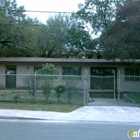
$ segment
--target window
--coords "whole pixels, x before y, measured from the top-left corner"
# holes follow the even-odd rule
[[[136,69],[130,68],[125,68],[125,81],[140,81],[140,68],[134,68]]]
[[[114,76],[115,70],[114,68],[91,68],[91,75],[100,76]]]
[[[72,75],[81,76],[82,74],[82,68],[80,67],[63,67],[62,74],[65,75]]]
[[[34,67],[34,72],[37,71],[38,71],[43,67],[40,66],[38,67]]]

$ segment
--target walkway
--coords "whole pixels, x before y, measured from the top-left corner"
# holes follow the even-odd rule
[[[134,107],[116,106],[84,106],[72,112],[68,113],[51,112],[47,111],[37,111],[19,110],[9,110],[1,109],[0,112],[0,118],[3,119],[40,119],[52,121],[89,121],[114,122],[135,122],[140,123],[140,107]]]

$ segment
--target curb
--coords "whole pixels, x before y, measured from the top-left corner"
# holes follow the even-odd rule
[[[0,116],[0,120],[31,120],[35,121],[33,120],[40,121],[38,120],[42,121],[57,122],[78,122],[82,123],[80,122],[85,123],[93,122],[96,123],[140,123],[139,121],[134,122],[128,121],[125,122],[121,121],[108,121],[94,120],[72,120],[58,119],[48,119],[38,118],[24,117],[12,117],[8,116],[10,117]]]
[[[25,117],[12,117],[8,116],[10,117],[0,116],[0,119],[8,119],[6,120],[10,119],[17,120],[15,119],[22,120],[48,120],[46,119],[37,118]]]

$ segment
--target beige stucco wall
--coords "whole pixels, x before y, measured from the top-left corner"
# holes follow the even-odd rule
[[[27,74],[32,74],[34,71],[34,67],[31,65],[17,65],[16,70],[16,75],[17,73],[16,80],[16,88],[22,88],[24,85],[23,80]]]
[[[117,84],[117,88],[118,90],[120,84],[121,90],[135,90],[139,89],[140,91],[140,82],[138,81],[125,81],[125,80],[124,76],[121,76],[121,78],[119,81],[119,70],[121,74],[122,75],[124,75],[124,66],[114,65],[113,68],[117,68],[117,81],[116,79]],[[83,90],[84,88],[84,78],[85,70],[87,70],[89,76],[90,74],[90,68],[93,67],[113,67],[110,65],[102,66],[101,64],[95,65],[96,64],[92,65],[93,64],[84,65],[84,66],[80,64],[72,64],[72,62],[69,66],[69,64],[57,64],[55,65],[58,70],[60,75],[62,75],[62,67],[72,66],[73,67],[78,67],[78,66],[82,68],[82,78],[77,81],[77,88]],[[17,88],[22,87],[24,86],[23,81],[23,79],[26,74],[30,74],[34,73],[34,67],[36,66],[40,66],[42,65],[32,64],[31,65],[25,64],[18,64],[16,67],[16,71],[17,75],[16,78],[16,82]],[[1,82],[4,86],[5,88],[5,75],[0,75],[0,84]],[[0,65],[0,74],[5,74],[5,65]],[[87,84],[89,90],[90,88],[90,78],[88,75],[88,83]],[[57,80],[57,82],[61,82],[62,81],[62,77],[59,77]]]
[[[126,91],[133,90],[131,91],[138,90],[140,91],[140,81],[126,81],[125,78],[125,71],[124,67],[119,67],[118,69],[118,90],[120,86],[120,91]],[[120,69],[120,72],[119,71]],[[119,74],[120,73],[120,76]]]
[[[81,67],[82,69],[82,74],[81,78],[77,80],[76,85],[77,88],[83,90],[84,86],[84,76],[83,78],[85,70],[89,70],[89,68],[87,67],[83,67],[80,65],[73,65],[75,64],[69,65],[66,64],[64,65],[59,66],[61,65],[56,65],[54,66],[58,69],[59,73],[60,76],[56,79],[55,83],[57,84],[58,83],[64,83],[65,85],[65,80],[63,80],[62,75],[62,68],[65,67],[71,67],[69,66],[76,67]],[[55,84],[54,86],[56,86]]]
[[[34,68],[31,64],[30,66],[28,65],[17,65],[17,68],[16,73],[19,74],[30,74],[34,72]]]
[[[24,78],[29,74],[33,74],[34,72],[34,67],[39,67],[42,65],[17,65],[17,69],[16,84],[16,88],[23,88],[24,86]],[[62,67],[57,65],[55,65],[56,69],[58,70],[60,75],[62,75]]]

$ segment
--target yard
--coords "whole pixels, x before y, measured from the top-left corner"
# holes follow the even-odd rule
[[[60,100],[58,103],[57,97],[55,93],[51,93],[50,96],[47,101],[44,96],[43,93],[37,92],[35,96],[33,96],[30,94],[26,92],[24,93],[20,93],[13,91],[4,91],[0,93],[0,108],[3,109],[15,109],[32,110],[36,110],[49,111],[66,112],[70,112],[82,106],[83,104],[83,94],[81,93],[73,93],[70,100],[68,98],[67,94],[63,94],[60,98]]]
[[[137,103],[139,103],[140,105],[140,93],[136,92],[136,93],[131,94],[133,93],[128,94],[128,97],[133,100]]]
[[[22,103],[6,102],[0,102],[0,109],[12,109],[27,110],[45,111],[49,111],[64,112],[70,112],[75,110],[79,108],[80,106],[81,108],[81,105],[71,104],[45,104],[41,103],[43,104],[33,103]]]

